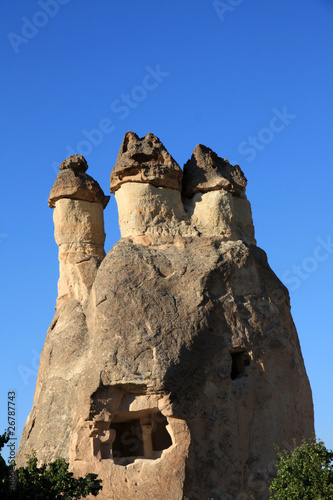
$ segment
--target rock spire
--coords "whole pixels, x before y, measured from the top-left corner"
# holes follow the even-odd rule
[[[250,204],[245,195],[246,180],[240,168],[219,157],[207,147],[198,145],[182,171],[157,138],[151,134],[141,138],[128,131],[111,174],[111,191],[116,196],[122,237],[105,256],[103,212],[107,199],[97,183],[85,173],[87,165],[83,157],[73,156],[62,163],[49,200],[54,209],[55,238],[59,246],[60,276],[57,310],[47,335],[41,357],[33,406],[25,425],[16,461],[19,467],[25,462],[25,455],[35,449],[40,460],[46,462],[61,456],[68,459],[75,475],[97,473],[104,483],[99,500],[178,500],[187,499],[246,500],[251,492],[257,500],[268,500],[268,485],[273,476],[277,445],[283,449],[291,449],[294,439],[311,438],[313,431],[313,409],[311,392],[294,323],[291,316],[288,291],[269,266],[265,252],[256,245]]]
[[[60,276],[58,283],[58,294],[57,305],[73,296],[81,302],[87,299],[89,291],[93,282],[98,268],[105,255],[104,246],[105,236],[104,227],[103,210],[106,206],[110,197],[105,195],[97,182],[85,172],[89,168],[84,157],[80,155],[72,155],[59,165],[60,170],[50,193],[48,201],[50,207],[54,209],[55,240],[59,247]]]

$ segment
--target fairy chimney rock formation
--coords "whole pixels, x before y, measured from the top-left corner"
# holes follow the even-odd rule
[[[110,191],[115,194],[118,207],[120,228],[122,237],[132,237],[137,241],[153,243],[155,234],[155,243],[165,242],[167,237],[204,235],[209,236],[221,236],[228,240],[242,239],[250,243],[255,243],[251,209],[245,194],[246,178],[238,165],[232,166],[227,160],[219,158],[211,149],[198,144],[193,153],[191,159],[184,165],[184,176],[179,166],[166,150],[160,140],[150,133],[141,139],[134,133],[126,132],[116,163],[112,170]]]
[[[112,170],[110,191],[115,194],[119,213],[119,224],[122,237],[139,237],[145,235],[154,235],[158,237],[179,233],[179,224],[185,217],[181,196],[182,170],[176,162],[167,151],[159,139],[150,133],[140,139],[134,132],[127,132],[120,148],[116,163]]]
[[[75,155],[63,162],[49,199],[50,206],[54,208],[55,237],[59,247],[60,272],[57,311],[48,332],[42,352],[33,406],[25,424],[16,461],[19,466],[25,464],[25,454],[35,450],[40,461],[48,462],[60,455],[68,459],[75,476],[94,472],[104,481],[99,500],[199,500],[210,498],[217,500],[248,500],[250,491],[256,500],[268,500],[268,483],[273,478],[277,444],[282,449],[293,447],[293,440],[313,436],[312,398],[296,330],[291,316],[288,292],[269,266],[265,252],[256,246],[250,204],[245,196],[246,180],[240,168],[219,157],[207,147],[198,145],[182,171],[157,137],[150,134],[142,138],[128,131],[111,174],[111,191],[116,196],[122,238],[104,255],[103,211],[108,201],[96,181],[86,174],[87,165],[83,157]]]
[[[203,235],[215,235],[219,234],[229,239],[242,239],[250,243],[256,243],[254,236],[254,229],[252,219],[251,207],[246,197],[245,192],[247,181],[242,171],[238,165],[232,165],[225,159],[220,158],[215,152],[199,143],[194,150],[191,158],[184,166],[183,191],[184,204],[191,217],[192,222]]]
[[[72,155],[59,165],[60,171],[51,190],[48,201],[50,207],[54,209],[55,240],[59,248],[59,256],[60,274],[58,284],[58,293],[57,306],[71,297],[75,297],[81,303],[88,298],[88,294],[95,277],[97,269],[105,256],[104,245],[105,238],[103,212],[109,200],[109,196],[105,196],[98,183],[86,173],[88,166],[82,155]]]

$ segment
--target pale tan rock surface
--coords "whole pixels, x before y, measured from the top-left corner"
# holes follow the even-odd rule
[[[155,186],[147,183],[127,182],[118,189],[115,194],[118,208],[120,233],[122,237],[130,237],[135,238],[143,235],[160,237],[171,236],[197,234],[193,226],[188,223],[187,216],[182,202],[181,193],[178,189],[173,189]]]
[[[203,235],[208,236],[219,235],[227,240],[236,240],[241,239],[249,243],[256,243],[254,236],[254,229],[250,204],[245,196],[241,197],[232,196],[230,193],[222,189],[205,192],[198,192],[191,198],[183,198],[184,206],[186,211],[191,218],[191,223]]]
[[[103,208],[102,203],[94,203],[86,201],[63,198],[56,201],[53,216],[55,228],[55,239],[59,249],[59,264],[60,274],[58,284],[58,294],[57,305],[66,300],[71,296],[76,299],[81,303],[88,298],[88,294],[95,278],[96,272],[105,255],[104,247],[105,235],[104,229]]]
[[[86,300],[81,301],[71,292],[59,306],[48,332],[42,353],[33,407],[25,425],[17,458],[19,466],[23,461],[24,454],[36,448],[40,460],[47,461],[59,455],[68,458],[75,474],[96,473],[103,479],[103,489],[98,498],[116,500],[181,500],[185,497],[191,500],[246,500],[251,490],[257,500],[266,500],[268,496],[267,482],[273,478],[276,455],[274,446],[291,447],[293,438],[310,437],[313,431],[313,410],[311,393],[295,327],[292,320],[288,292],[268,265],[265,252],[249,241],[250,223],[248,205],[235,208],[233,194],[225,189],[213,191],[220,201],[214,203],[216,230],[205,209],[200,213],[197,205],[209,192],[197,192],[193,213],[184,211],[174,189],[143,183],[139,190],[128,181],[117,192],[121,224],[129,231],[109,252],[98,267]],[[143,199],[150,207],[129,226],[130,213],[138,210]],[[201,225],[202,232],[194,226],[194,213]],[[159,227],[165,223],[165,234],[159,234]],[[63,211],[70,210],[70,205],[60,206]],[[219,218],[217,206],[225,214]],[[205,221],[211,227],[204,232]],[[247,201],[242,193],[238,200]],[[157,210],[164,212],[159,220]],[[126,198],[131,208],[126,211]]]
[[[59,165],[60,171],[52,188],[49,198],[49,207],[54,208],[53,217],[55,230],[54,234],[56,242],[59,248],[59,264],[60,274],[58,284],[58,293],[57,306],[72,298],[82,303],[87,300],[89,292],[95,278],[96,272],[105,255],[104,247],[105,237],[103,211],[109,200],[109,196],[105,196],[98,183],[84,172],[88,169],[87,163],[82,155],[72,155]]]

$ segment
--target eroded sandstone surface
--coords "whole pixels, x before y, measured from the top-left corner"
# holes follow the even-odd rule
[[[182,171],[177,163],[171,156],[157,137],[150,133],[141,139],[134,132],[127,132],[121,145],[116,163],[112,170],[110,179],[111,183],[110,188],[111,193],[115,193],[123,183],[130,182],[148,183],[156,186],[174,189],[181,190],[182,175]]]
[[[33,407],[26,422],[17,459],[20,466],[26,453],[35,448],[41,461],[49,461],[59,455],[68,458],[75,474],[96,473],[103,479],[103,489],[98,498],[118,500],[178,500],[187,499],[246,500],[250,491],[260,500],[268,498],[267,484],[273,477],[276,454],[274,444],[286,449],[292,446],[292,440],[311,436],[313,431],[313,412],[311,392],[295,327],[290,312],[289,293],[269,267],[265,252],[256,246],[250,205],[245,195],[246,180],[240,168],[220,158],[208,148],[198,145],[185,168],[182,191],[182,171],[158,139],[151,134],[141,139],[131,132],[126,134],[111,176],[111,191],[116,193],[122,237],[104,257],[103,193],[89,200],[80,187],[77,199],[72,189],[57,190],[54,213],[55,235],[59,248],[60,272],[57,311],[47,334],[41,358]],[[63,161],[70,175],[85,174],[81,168],[84,160]],[[90,180],[85,188],[91,192]]]

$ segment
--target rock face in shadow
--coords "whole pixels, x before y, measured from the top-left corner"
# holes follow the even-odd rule
[[[23,431],[17,462],[22,465],[25,454],[35,448],[41,461],[49,461],[59,455],[68,458],[75,474],[96,473],[103,479],[103,489],[98,498],[118,500],[188,499],[245,500],[250,490],[258,500],[268,498],[267,483],[273,478],[276,455],[274,445],[291,449],[294,438],[310,437],[313,432],[313,412],[311,392],[295,327],[291,316],[288,291],[269,267],[265,252],[255,245],[250,205],[246,199],[244,179],[239,168],[230,166],[227,186],[218,181],[211,190],[193,190],[181,198],[181,191],[162,180],[168,173],[151,171],[148,182],[129,180],[119,185],[116,191],[122,236],[89,276],[90,281],[83,298],[72,287],[59,303],[42,351],[34,404]],[[133,151],[149,140],[160,151],[163,145],[151,133],[142,140],[131,134]],[[126,151],[122,146],[116,165],[123,164],[126,170]],[[205,204],[204,197],[213,193],[216,197]],[[97,224],[94,238],[98,239],[101,232]],[[245,201],[240,210],[235,198]],[[198,185],[203,189],[198,173]],[[154,175],[160,184],[154,184]]]

